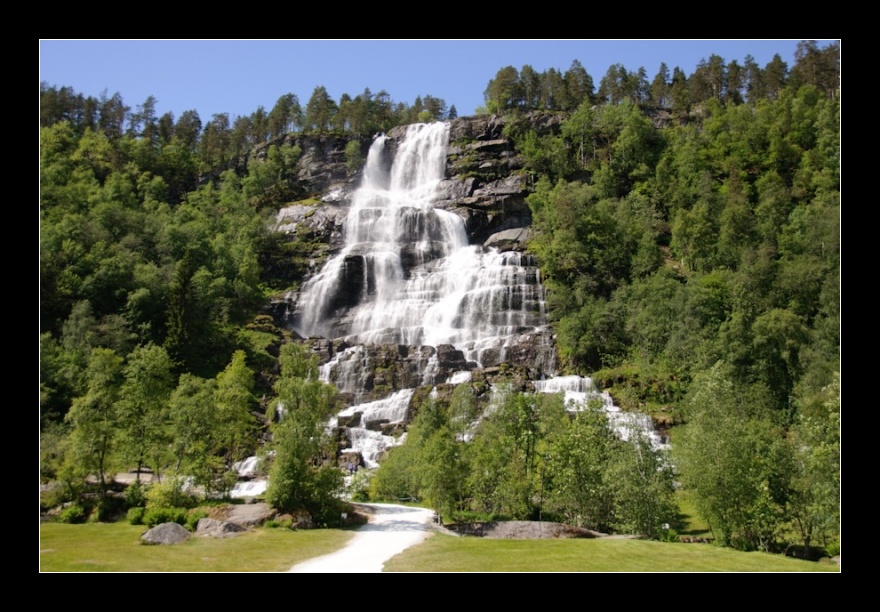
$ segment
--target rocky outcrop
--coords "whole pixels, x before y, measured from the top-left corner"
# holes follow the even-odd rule
[[[366,345],[354,347],[343,340],[332,341],[322,338],[310,338],[306,342],[317,356],[321,365],[334,361],[329,373],[329,380],[340,390],[343,403],[362,403],[385,397],[395,391],[414,388],[423,385],[443,384],[454,372],[474,368],[475,364],[466,362],[462,352],[449,344],[438,347],[424,346],[410,346],[395,344]]]
[[[196,535],[202,537],[207,537],[224,538],[233,537],[247,530],[243,527],[235,523],[208,518],[201,518],[197,524]]]
[[[226,522],[235,524],[242,528],[259,526],[271,519],[276,515],[276,510],[270,507],[267,503],[259,502],[260,503],[242,504],[231,504],[218,507],[212,510],[210,518],[220,523]]]

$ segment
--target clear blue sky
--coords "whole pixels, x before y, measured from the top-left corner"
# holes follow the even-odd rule
[[[253,113],[261,104],[268,112],[283,93],[295,93],[304,106],[316,86],[323,85],[336,102],[344,92],[354,97],[369,87],[374,94],[385,89],[393,101],[412,104],[416,96],[430,94],[456,106],[459,116],[470,115],[484,103],[483,90],[501,67],[530,65],[539,72],[552,68],[565,72],[575,58],[581,62],[597,86],[611,64],[622,64],[631,72],[643,66],[652,80],[663,61],[671,70],[677,66],[690,75],[700,61],[715,53],[728,62],[735,59],[740,63],[750,54],[763,68],[777,52],[791,69],[798,40],[614,40],[40,40],[40,80],[59,87],[68,86],[87,96],[118,93],[132,110],[152,94],[157,100],[157,115],[170,111],[177,119],[183,111],[195,109],[205,123],[216,113],[227,112],[232,118]],[[821,48],[832,41],[818,39]]]

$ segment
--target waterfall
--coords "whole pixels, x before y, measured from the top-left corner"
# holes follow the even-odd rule
[[[378,136],[370,148],[361,187],[353,194],[351,208],[342,228],[346,246],[326,263],[323,269],[305,284],[293,320],[294,330],[304,337],[316,336],[344,340],[349,344],[394,344],[417,346],[452,345],[477,365],[494,365],[503,360],[505,347],[518,336],[546,325],[543,290],[534,260],[528,255],[469,244],[463,219],[454,213],[432,206],[437,186],[444,177],[449,124],[439,123],[410,125],[389,168],[386,136]]]
[[[331,420],[327,427],[344,427],[351,446],[346,452],[359,453],[367,467],[375,467],[384,449],[401,442],[383,432],[399,431],[406,420],[413,389],[404,387],[467,382],[476,367],[496,366],[510,360],[509,350],[522,350],[519,358],[534,361],[535,344],[546,343],[544,354],[554,354],[549,339],[544,292],[536,262],[528,254],[469,244],[464,219],[455,213],[434,206],[438,186],[445,176],[449,123],[411,124],[400,143],[379,135],[370,147],[361,185],[352,195],[349,212],[343,224],[344,247],[327,261],[322,270],[304,284],[293,317],[293,329],[303,337],[324,337],[338,348],[321,370],[321,378],[353,397],[353,404]],[[620,436],[625,438],[634,418],[614,406],[609,395],[596,392],[589,380],[576,377],[552,378],[552,358],[531,369],[533,373],[548,379],[536,385],[538,393],[564,391],[574,410],[589,399],[600,398]],[[371,359],[368,345],[381,346],[385,359],[391,350],[408,360],[409,372],[385,370],[380,373]],[[389,396],[376,400],[376,389],[388,389]]]

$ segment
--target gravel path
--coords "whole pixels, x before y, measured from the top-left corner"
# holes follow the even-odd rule
[[[391,504],[359,504],[370,514],[369,523],[358,529],[356,534],[349,542],[346,547],[336,552],[295,565],[289,571],[293,573],[376,573],[381,572],[385,562],[408,547],[419,543],[429,535],[434,515],[432,510]]]

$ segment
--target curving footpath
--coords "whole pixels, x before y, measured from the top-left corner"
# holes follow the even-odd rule
[[[376,573],[381,572],[386,561],[407,548],[424,540],[430,533],[434,513],[431,509],[415,508],[393,504],[360,504],[373,509],[368,524],[358,528],[356,534],[343,549],[293,566],[288,572],[295,573]]]

